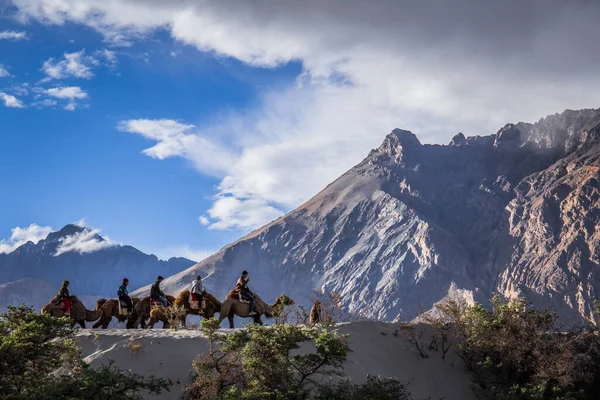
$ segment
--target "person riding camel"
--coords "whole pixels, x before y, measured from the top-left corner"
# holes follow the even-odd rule
[[[169,306],[168,305],[165,295],[161,290],[160,287],[160,283],[165,279],[161,276],[158,276],[155,282],[151,287],[150,296],[152,300],[158,301],[165,307]]]
[[[192,283],[190,291],[190,298],[194,301],[198,302],[199,307],[202,308],[203,296],[202,294],[203,288],[202,280],[200,275],[198,275],[194,281]]]
[[[66,315],[70,315],[70,306],[71,308],[70,294],[68,289],[69,283],[69,281],[65,280],[64,280],[61,287],[58,292],[58,299],[56,304],[60,306],[62,302],[62,304],[61,308],[63,308],[65,312]]]
[[[131,299],[128,293],[127,287],[129,283],[129,281],[127,278],[123,278],[122,284],[119,288],[117,294],[120,302],[122,302],[126,304],[128,314],[132,314],[131,313],[133,309],[133,304]]]
[[[249,315],[256,315],[255,308],[255,299],[247,285],[249,281],[248,273],[245,269],[237,280],[235,289],[239,291],[240,295],[240,298],[246,298],[249,302]]]

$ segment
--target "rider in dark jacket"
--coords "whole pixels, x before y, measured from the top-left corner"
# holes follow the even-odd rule
[[[165,279],[161,276],[158,276],[155,282],[151,287],[150,296],[152,300],[156,300],[161,302],[165,308],[166,306],[167,308],[168,304],[165,295],[161,290],[160,287],[160,283]]]
[[[70,298],[70,294],[68,289],[69,283],[70,285],[69,281],[66,280],[62,282],[62,285],[58,292],[58,299],[56,304],[59,305],[62,303],[64,304],[64,309],[67,314],[69,314],[71,305]]]
[[[133,306],[132,301],[128,293],[127,287],[129,283],[129,281],[127,278],[123,278],[123,283],[119,288],[118,292],[117,292],[119,300],[125,303],[126,304],[128,313],[132,313]]]

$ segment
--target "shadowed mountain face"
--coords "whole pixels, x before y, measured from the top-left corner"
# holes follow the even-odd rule
[[[180,291],[200,271],[207,285],[217,295],[224,296],[244,268],[251,272],[251,288],[270,300],[282,292],[303,303],[313,289],[335,290],[343,294],[348,309],[368,317],[393,320],[399,313],[407,318],[452,293],[483,302],[495,291],[511,296],[525,295],[541,307],[554,306],[566,321],[591,316],[593,298],[600,297],[599,253],[600,186],[598,170],[600,154],[600,111],[582,110],[548,116],[535,123],[508,124],[494,135],[479,137],[455,136],[449,145],[424,145],[409,131],[395,130],[364,160],[299,208],[223,249],[195,266],[168,279],[163,286],[172,292]]]
[[[174,274],[191,266],[195,262],[184,258],[173,258],[167,261],[159,260],[155,255],[148,255],[132,247],[110,244],[103,238],[87,228],[74,225],[67,225],[59,231],[50,233],[47,238],[36,243],[28,242],[8,254],[0,254],[0,283],[14,282],[13,293],[18,287],[24,296],[29,291],[46,291],[46,285],[50,286],[54,295],[63,280],[71,281],[70,289],[74,294],[85,295],[100,295],[114,297],[123,277],[130,278],[130,288],[134,289],[153,281],[158,274],[165,275]],[[30,282],[25,278],[33,278],[40,285],[16,284],[20,282]]]

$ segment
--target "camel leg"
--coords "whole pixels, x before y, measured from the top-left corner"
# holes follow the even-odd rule
[[[81,327],[83,329],[87,328],[86,327],[85,322],[85,320],[79,320],[78,323]]]
[[[261,315],[256,315],[252,318],[254,319],[254,323],[258,325],[263,325],[263,322],[260,316]]]
[[[234,314],[232,310],[228,315],[227,317],[229,321],[230,329],[234,329]]]
[[[93,328],[96,329],[102,326],[103,329],[107,329],[103,326],[105,325],[105,320],[104,316],[101,316],[99,320],[93,325]]]
[[[188,316],[183,316],[180,321],[181,326],[184,328],[186,328],[186,317]]]

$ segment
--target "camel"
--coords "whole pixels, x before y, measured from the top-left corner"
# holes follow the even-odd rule
[[[219,320],[220,323],[227,317],[229,321],[230,329],[234,329],[234,316],[236,315],[243,318],[252,317],[255,324],[263,325],[261,315],[265,315],[266,317],[270,318],[276,315],[278,311],[279,305],[287,306],[288,305],[295,305],[294,301],[283,294],[277,298],[274,304],[269,305],[262,300],[259,296],[254,293],[252,293],[255,299],[255,310],[257,314],[253,316],[249,316],[249,304],[240,302],[238,292],[234,289],[227,294],[226,299],[222,304]]]
[[[75,296],[70,297],[71,302],[70,317],[72,321],[71,326],[74,326],[77,322],[82,328],[86,328],[85,321],[91,322],[97,320],[100,316],[100,312],[95,310],[93,311],[87,310],[82,302]],[[58,300],[58,296],[55,296],[50,302],[42,307],[40,313],[43,314],[48,314],[54,317],[60,318],[65,316],[65,311],[56,304]],[[96,309],[102,306],[103,298],[97,301]]]
[[[103,299],[99,299],[97,305],[96,311],[97,310],[101,312],[100,319],[93,326],[94,330],[95,329],[102,326],[102,329],[107,329],[114,316],[120,322],[125,322],[129,316],[124,316],[119,314],[119,299],[113,299],[107,300]],[[135,296],[132,300],[134,307],[141,300]],[[100,304],[100,307],[97,306]]]
[[[310,325],[315,325],[319,323],[321,319],[321,304],[319,300],[315,300],[312,307],[310,311]]]
[[[190,309],[189,300],[190,294],[189,290],[183,290],[175,300],[174,305],[185,309],[186,313],[181,319],[181,323],[185,328],[187,315],[197,315],[202,316],[205,318],[212,318],[216,312],[221,312],[221,302],[213,295],[203,290],[203,292],[205,307],[201,309]],[[171,327],[165,315],[164,308],[158,307],[150,311],[150,320],[148,324],[150,328],[153,328],[156,323],[160,321],[163,322],[163,328]]]
[[[148,296],[137,302],[133,309],[133,311],[128,318],[126,326],[128,330],[129,329],[136,328],[141,325],[142,328],[146,328],[146,322],[149,318],[151,309],[150,305],[150,297]],[[174,304],[176,298],[170,295],[165,295],[166,299],[169,304]]]

